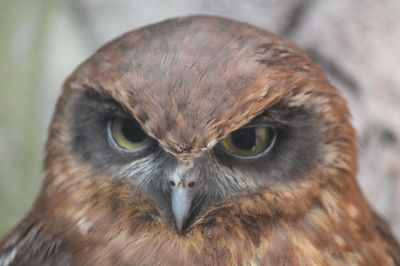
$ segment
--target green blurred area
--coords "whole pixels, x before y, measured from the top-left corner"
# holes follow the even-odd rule
[[[43,65],[43,52],[49,10],[51,9],[51,1],[30,1],[29,2],[7,1],[0,3],[0,23],[1,27],[0,60],[0,127],[2,147],[0,169],[0,236],[15,223],[18,218],[23,216],[30,205],[39,185],[42,155],[40,151],[44,141],[43,130],[37,130],[43,127],[38,114],[40,110],[37,103],[41,95],[40,83],[41,65]],[[23,195],[19,191],[24,191]]]
[[[0,5],[0,237],[16,224],[26,213],[32,204],[39,189],[42,178],[42,164],[48,124],[63,80],[84,57],[80,53],[79,47],[73,44],[75,39],[70,18],[66,19],[66,12],[62,1],[46,0],[1,0]]]

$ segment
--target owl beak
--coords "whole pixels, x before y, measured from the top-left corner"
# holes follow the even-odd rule
[[[172,211],[174,216],[177,229],[181,233],[185,225],[185,223],[190,213],[191,206],[193,198],[193,192],[190,188],[182,186],[177,186],[173,188],[172,189],[171,199]]]
[[[188,173],[188,172],[193,166],[193,160],[185,160],[180,162],[176,170],[172,172],[169,178],[169,182],[171,190],[171,207],[172,213],[175,219],[175,223],[177,231],[180,233],[184,230],[191,212],[193,199],[195,195],[196,180],[196,176]]]

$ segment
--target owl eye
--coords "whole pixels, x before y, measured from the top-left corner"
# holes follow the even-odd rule
[[[276,132],[274,128],[263,126],[256,127],[249,127],[241,128],[231,133],[231,134],[221,141],[221,144],[223,148],[227,153],[236,157],[249,158],[253,158],[264,153],[270,149],[273,145],[275,141],[276,137]]]
[[[146,134],[138,123],[138,122],[132,119],[119,117],[114,118],[109,120],[108,125],[108,132],[109,138],[115,147],[130,152],[138,151],[148,146],[151,142],[151,138]]]

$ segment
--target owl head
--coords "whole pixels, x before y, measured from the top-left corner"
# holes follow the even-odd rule
[[[58,202],[69,201],[84,205],[86,201],[99,202],[102,198],[116,212],[121,208],[133,210],[126,215],[134,216],[145,212],[146,219],[163,224],[182,233],[205,221],[214,212],[228,206],[241,209],[245,213],[279,213],[283,215],[306,208],[308,203],[319,196],[321,186],[341,187],[353,178],[356,168],[356,153],[354,132],[349,122],[349,114],[344,100],[325,78],[321,71],[302,50],[292,43],[266,31],[247,24],[210,16],[190,16],[166,21],[129,32],[105,45],[79,67],[65,82],[50,128],[45,166],[46,176],[42,196],[56,206]]]

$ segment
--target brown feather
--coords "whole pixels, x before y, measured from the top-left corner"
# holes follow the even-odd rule
[[[130,32],[104,46],[78,68],[66,81],[49,130],[43,187],[31,211],[23,221],[0,242],[0,264],[7,265],[354,265],[398,265],[400,256],[399,246],[389,229],[370,208],[356,184],[357,158],[355,133],[349,122],[349,114],[345,101],[327,80],[318,66],[296,45],[271,33],[247,24],[213,16],[194,16],[169,20]],[[115,167],[102,171],[90,162],[102,154],[76,155],[82,147],[74,148],[72,144],[76,137],[71,128],[76,100],[86,91],[116,102],[130,115],[138,121],[146,133],[153,137],[168,154],[180,160],[193,160],[205,155],[223,138],[268,110],[271,118],[282,116],[277,106],[292,110],[305,110],[306,114],[311,114],[316,130],[316,151],[307,158],[312,161],[304,165],[305,170],[289,171],[276,182],[237,193],[210,204],[183,233],[179,233],[162,214],[146,191],[137,190],[129,180],[113,177]]]

